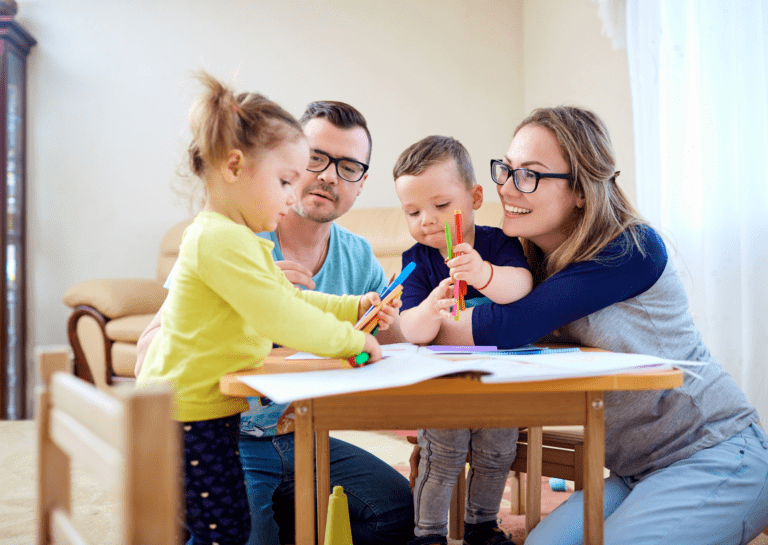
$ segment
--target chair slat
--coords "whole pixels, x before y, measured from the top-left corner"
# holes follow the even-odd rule
[[[117,486],[122,482],[125,459],[119,450],[106,442],[70,415],[54,407],[50,414],[50,436],[55,444],[71,458],[88,461],[88,467],[97,474],[104,486],[111,488]]]
[[[55,373],[52,378],[51,387],[52,405],[71,416],[75,420],[81,423],[104,442],[119,450],[125,450],[124,423],[124,410],[121,401],[72,375],[61,373]]]

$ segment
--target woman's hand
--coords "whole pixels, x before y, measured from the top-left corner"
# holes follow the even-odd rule
[[[402,302],[399,298],[395,298],[381,308],[377,315],[379,322],[379,329],[382,331],[388,329],[395,320],[398,315]],[[381,301],[379,294],[376,292],[369,292],[361,297],[358,308],[358,321],[370,307],[378,305]]]
[[[458,244],[454,249],[455,257],[447,262],[450,276],[456,280],[462,280],[473,286],[482,286],[487,283],[490,273],[489,267],[485,265],[484,261],[478,252],[467,243]]]

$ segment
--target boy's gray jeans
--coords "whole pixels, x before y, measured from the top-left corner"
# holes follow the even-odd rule
[[[467,479],[465,522],[471,524],[496,520],[511,465],[515,458],[518,429],[479,428],[475,429],[438,429],[418,430],[417,437],[421,449],[419,466],[414,488],[415,532],[416,537],[431,535],[447,535],[447,524],[449,504],[459,473],[463,469],[469,453],[470,468]]]

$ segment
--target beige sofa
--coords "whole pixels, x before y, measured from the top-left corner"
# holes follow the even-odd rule
[[[68,321],[68,335],[74,354],[76,375],[103,388],[123,380],[132,380],[136,356],[136,341],[159,309],[167,293],[163,286],[177,256],[182,233],[191,220],[186,220],[170,228],[163,238],[160,246],[156,279],[126,278],[108,278],[83,281],[69,288],[63,296],[63,302],[73,310]],[[408,232],[404,214],[401,208],[352,209],[337,221],[340,225],[368,239],[388,278],[401,267],[401,253],[415,243]],[[485,203],[475,216],[476,224],[501,226],[502,208],[497,200]]]

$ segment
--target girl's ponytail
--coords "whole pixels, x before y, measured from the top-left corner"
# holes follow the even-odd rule
[[[275,147],[285,140],[303,136],[302,128],[294,117],[277,104],[258,93],[242,93],[236,96],[232,90],[205,72],[200,72],[196,77],[204,86],[205,92],[196,102],[191,113],[191,121],[192,141],[188,149],[190,169],[196,176],[203,177],[207,168],[222,161],[231,149],[239,149],[245,154],[255,154]]]

